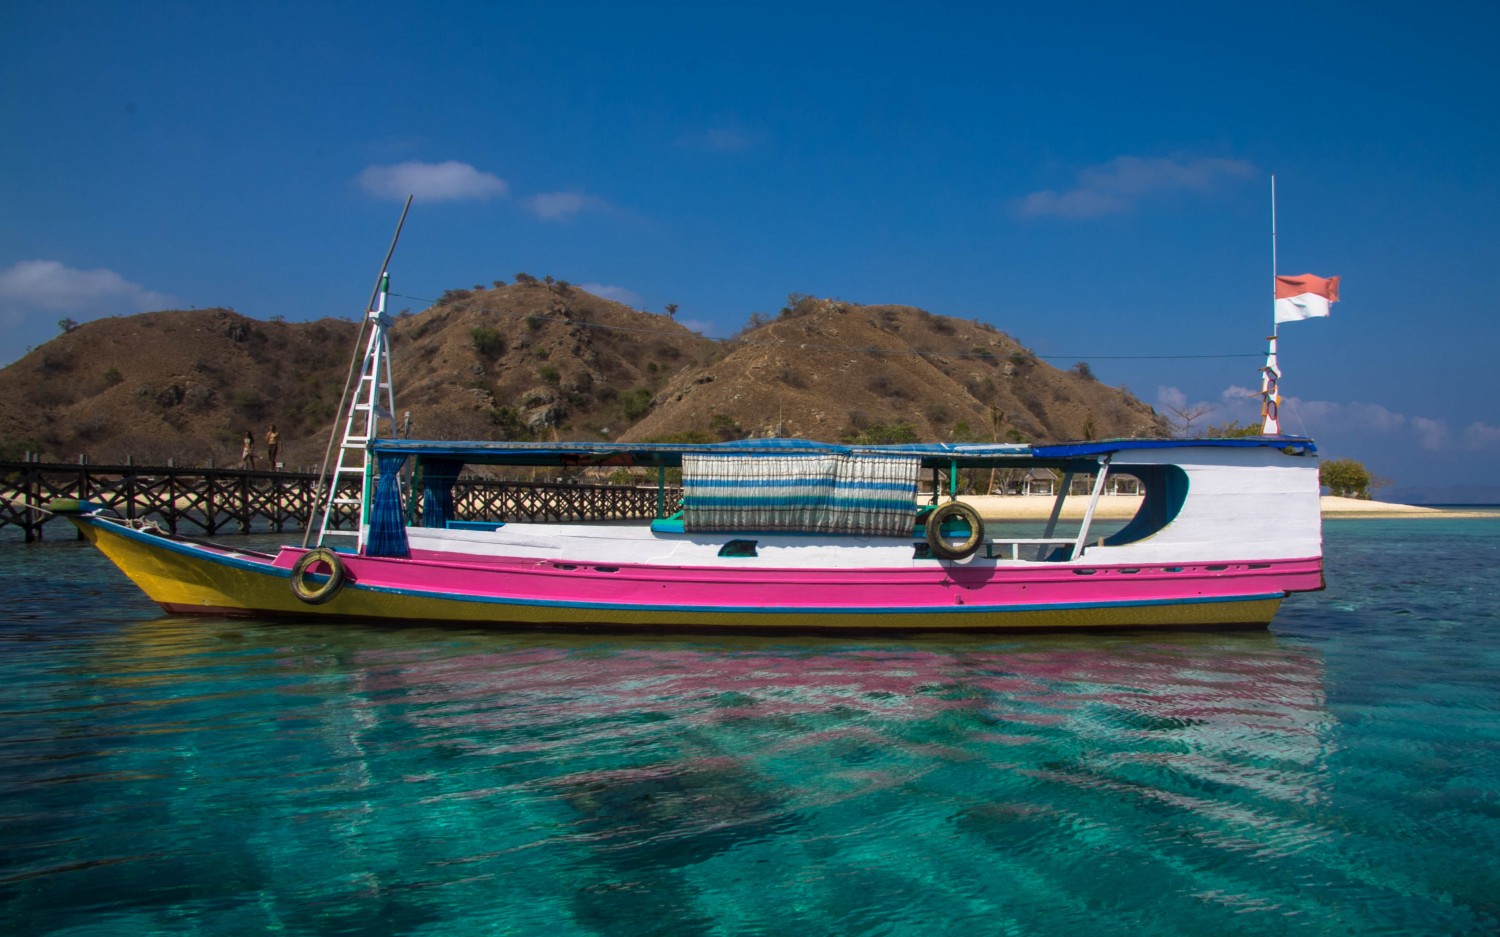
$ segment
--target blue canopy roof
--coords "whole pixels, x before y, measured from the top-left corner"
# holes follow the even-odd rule
[[[852,445],[797,439],[753,439],[716,443],[683,444],[679,443],[458,441],[376,439],[369,444],[373,452],[462,461],[471,464],[546,465],[607,465],[678,466],[685,453],[732,455],[842,454],[918,457],[927,465],[1022,465],[1055,464],[1129,450],[1215,447],[1292,449],[1300,453],[1316,453],[1312,439],[1288,435],[1208,439],[1172,439],[1160,438],[1083,441],[1048,445],[973,443],[930,443],[899,445]]]

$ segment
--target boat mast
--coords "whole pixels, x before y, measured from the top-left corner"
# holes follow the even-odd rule
[[[1277,358],[1277,339],[1278,331],[1275,313],[1275,298],[1277,265],[1275,179],[1274,173],[1271,177],[1271,231],[1273,276],[1271,280],[1273,296],[1273,324],[1272,335],[1268,338],[1269,347],[1266,365],[1261,369],[1262,377],[1262,435],[1279,435],[1279,404],[1280,400],[1279,385],[1281,374]]]
[[[369,509],[375,478],[375,463],[368,450],[368,442],[380,436],[380,420],[386,420],[393,438],[397,433],[388,330],[392,321],[386,310],[389,282],[388,267],[413,198],[408,196],[360,327],[359,340],[340,404],[340,414],[344,417],[342,441],[338,445],[338,459],[331,479],[327,470],[338,435],[338,422],[333,426],[319,477],[326,482],[315,542],[321,546],[327,536],[356,536],[359,550],[364,548]],[[329,529],[336,505],[352,508],[358,517],[355,531]],[[343,494],[343,480],[350,476],[361,476],[360,492],[355,498]],[[309,523],[302,546],[307,546],[312,536],[312,527]]]

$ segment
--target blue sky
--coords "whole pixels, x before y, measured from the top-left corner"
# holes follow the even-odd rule
[[[1332,318],[1283,325],[1284,430],[1315,435],[1328,455],[1355,457],[1400,485],[1493,484],[1500,473],[1499,315],[1500,126],[1493,4],[1300,3],[962,4],[921,10],[910,4],[446,4],[426,10],[398,3],[103,3],[10,1],[0,11],[0,365],[58,334],[57,320],[219,304],[262,319],[357,315],[408,190],[418,197],[392,269],[398,308],[521,271],[553,275],[655,311],[676,302],[679,320],[722,337],[798,292],[865,303],[900,303],[995,324],[1062,368],[1079,361],[1159,408],[1213,404],[1208,422],[1250,417],[1271,315],[1270,181],[1277,175],[1280,272],[1344,277]]]

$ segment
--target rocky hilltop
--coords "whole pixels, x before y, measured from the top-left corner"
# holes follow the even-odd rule
[[[1085,364],[1059,371],[994,327],[902,306],[862,306],[795,295],[776,318],[757,316],[734,340],[709,340],[664,315],[636,310],[561,282],[522,276],[515,283],[449,292],[427,311],[400,314],[391,335],[398,410],[411,412],[413,434],[427,438],[581,440],[723,439],[776,434],[825,440],[910,441],[1011,439],[1036,441],[1164,434],[1167,426],[1153,410],[1124,391],[1095,381]],[[273,422],[283,437],[283,460],[289,467],[316,463],[322,455],[355,350],[357,322],[333,319],[302,323],[257,320],[223,308],[149,313],[91,321],[63,334],[0,371],[0,459],[34,450],[46,459],[153,462],[237,464],[240,437],[247,428],[260,440]]]

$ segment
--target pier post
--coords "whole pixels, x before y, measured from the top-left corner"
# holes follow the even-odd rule
[[[42,530],[37,507],[40,497],[40,480],[35,469],[28,467],[23,477],[23,499],[28,506],[24,512],[23,530],[25,542],[30,543],[40,539]],[[28,464],[32,461],[30,452],[28,454]]]

